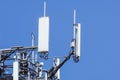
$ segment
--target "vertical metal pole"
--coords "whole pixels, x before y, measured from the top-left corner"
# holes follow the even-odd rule
[[[19,58],[19,54],[16,54],[15,58],[16,58],[14,63],[13,64],[13,80],[19,80],[19,64],[18,60]]]
[[[36,63],[36,72],[38,73],[38,65],[39,65],[37,61]],[[36,79],[37,80],[38,80],[38,74],[35,75],[37,76]]]
[[[36,53],[35,58],[35,62],[37,66],[35,70],[38,74],[38,60],[37,55]],[[36,76],[38,76],[38,75],[37,73]],[[37,80],[37,77],[36,78],[35,80]]]
[[[54,63],[53,67],[54,65],[54,67],[58,67],[58,66],[60,63],[60,59],[59,58],[55,58]],[[55,75],[55,79],[58,80],[60,80],[60,70],[59,68]]]
[[[19,80],[19,65],[18,61],[15,61],[13,64],[13,80]]]
[[[2,51],[1,53],[0,51],[0,61],[1,59]]]
[[[76,24],[76,10],[74,8],[74,24]]]
[[[28,80],[32,80],[30,78],[30,70],[28,70]],[[28,57],[28,67],[30,67],[30,61]]]
[[[46,16],[46,0],[44,0],[44,16]]]
[[[38,57],[36,53],[35,58],[35,62],[38,62]]]
[[[75,38],[75,30],[76,18],[76,10],[74,8],[74,40]]]
[[[42,78],[42,74],[43,68],[44,63],[42,62],[40,62],[38,66],[39,66],[40,71],[39,72],[39,78],[43,79]]]
[[[34,43],[35,37],[33,32],[31,33],[32,41],[32,47],[34,47]],[[35,64],[35,60],[34,57],[35,59],[34,49],[32,51],[32,63]],[[33,68],[34,70],[34,65]],[[34,80],[34,79],[33,78],[33,80]]]
[[[33,31],[31,35],[32,37],[32,47],[34,47],[34,43],[35,37]],[[34,60],[34,56],[35,58],[34,54],[34,50],[32,50],[32,61],[33,65],[35,63]]]
[[[48,77],[48,73],[46,71],[45,75],[45,79],[43,80],[49,80],[47,79]]]

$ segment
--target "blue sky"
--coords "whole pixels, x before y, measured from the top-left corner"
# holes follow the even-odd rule
[[[120,36],[119,38],[120,30],[120,1],[118,0],[58,0],[47,0],[47,14],[50,18],[50,56],[63,56],[67,55],[70,49],[70,42],[72,38],[73,32],[73,11],[75,7],[77,11],[77,22],[80,22],[82,26],[82,35],[81,54],[81,59],[79,63],[74,63],[72,59],[65,64],[61,69],[61,80],[120,80],[120,57],[119,59],[120,53]],[[1,0],[0,3],[0,48],[7,48],[13,46],[30,46],[31,44],[31,32],[34,32],[35,34],[36,39],[35,44],[37,45],[38,20],[39,17],[43,16],[43,0]],[[49,66],[53,65],[51,64],[53,63],[47,63],[44,65]]]

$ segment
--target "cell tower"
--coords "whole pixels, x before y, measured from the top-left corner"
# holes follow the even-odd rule
[[[48,60],[49,56],[48,57],[49,51],[49,20],[50,20],[48,16],[46,16],[46,1],[44,0],[44,16],[39,18],[38,25],[38,44],[36,47],[34,44],[35,37],[33,33],[31,34],[32,40],[32,45],[30,46],[25,47],[23,46],[17,46],[5,49],[0,49],[0,80],[60,80],[60,68],[72,57],[75,62],[78,62],[80,59],[80,47],[81,29],[81,25],[80,23],[76,23],[76,10],[74,10],[74,15],[73,32],[73,38],[71,42],[70,50],[68,54],[64,59],[62,62],[59,57],[53,57],[53,66],[48,70],[43,68],[44,64],[44,62],[42,62],[39,60],[38,59],[38,55],[40,56],[39,59],[41,59]],[[9,65],[5,62],[9,62],[10,61],[14,62]],[[11,69],[11,73],[7,73],[8,68],[10,71]],[[37,53],[36,51],[37,49]]]

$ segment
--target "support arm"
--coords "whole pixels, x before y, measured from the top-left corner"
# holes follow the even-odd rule
[[[69,54],[63,61],[63,62],[60,63],[56,68],[52,69],[52,72],[50,69],[49,74],[49,78],[52,79],[52,78],[61,67],[68,61],[73,54],[74,52],[72,49]]]

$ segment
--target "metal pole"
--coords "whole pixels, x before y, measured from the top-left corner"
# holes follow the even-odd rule
[[[32,37],[32,47],[34,47],[34,43],[35,37],[33,31],[31,35]],[[33,65],[35,63],[34,60],[34,56],[35,58],[34,54],[34,50],[32,50],[32,61]]]
[[[76,10],[74,8],[74,25],[73,23],[74,27],[74,36],[73,34],[74,37],[73,38],[75,39],[75,30],[76,18]]]
[[[47,80],[48,76],[46,71],[45,75],[45,79],[43,80]]]
[[[34,49],[32,49],[32,63],[35,64],[35,60],[34,57],[35,59]],[[31,33],[32,41],[32,47],[34,47],[34,43],[35,37],[33,32]],[[34,70],[34,65],[33,68]],[[33,80],[34,80],[34,79],[33,78]]]
[[[49,72],[49,77],[51,80],[56,73],[65,63],[66,62],[68,61],[73,54],[74,52],[75,51],[71,50],[68,56],[55,68],[52,68]]]
[[[46,0],[44,0],[44,16],[46,16]]]
[[[53,66],[56,68],[60,63],[60,59],[59,58],[55,58],[54,61],[53,65],[54,64]],[[55,75],[55,79],[58,80],[60,80],[60,70],[59,68]]]
[[[19,80],[19,62],[18,61],[19,57],[19,53],[17,53],[15,57],[16,58],[14,63],[13,64],[13,80]]]
[[[28,80],[32,80],[30,78],[30,68],[28,71]],[[30,67],[30,61],[28,57],[28,67]]]

